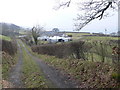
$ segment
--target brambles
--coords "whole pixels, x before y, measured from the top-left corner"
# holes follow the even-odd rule
[[[114,60],[117,60],[119,63],[120,57],[120,48],[116,46],[115,45],[112,49],[112,55],[113,59],[112,57],[114,63]]]

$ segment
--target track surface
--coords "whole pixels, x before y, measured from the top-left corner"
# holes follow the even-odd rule
[[[12,84],[14,88],[19,88],[23,87],[21,79],[22,71],[21,72],[22,68],[23,55],[22,50],[18,42],[18,46],[19,56],[17,64],[11,69],[9,76],[9,80]]]
[[[63,75],[59,70],[57,70],[53,67],[48,65],[42,60],[35,56],[30,53],[24,45],[22,41],[20,41],[20,42],[29,56],[31,56],[34,61],[36,62],[42,71],[45,77],[49,82],[53,84],[54,88],[76,88],[77,86],[74,81],[70,80],[68,76],[67,75]],[[13,83],[14,86],[18,88],[23,87],[21,80],[21,76],[22,72],[21,73],[22,65],[22,59],[23,61],[22,55],[23,57],[22,53],[23,55],[22,49],[18,43],[19,50],[18,48],[19,52],[19,58],[18,62],[12,70],[11,69],[10,77],[9,81]]]

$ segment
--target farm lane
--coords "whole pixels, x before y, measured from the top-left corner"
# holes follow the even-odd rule
[[[21,88],[22,87],[23,88],[22,82],[21,79],[22,70],[21,72],[22,66],[23,55],[21,47],[17,41],[18,45],[18,47],[19,55],[17,64],[11,69],[9,76],[9,80],[12,84],[14,88]]]
[[[56,88],[76,88],[77,86],[78,85],[74,83],[76,82],[68,79],[70,78],[66,75],[61,74],[59,70],[57,70],[53,67],[48,65],[44,62],[42,61],[44,60],[42,60],[37,57],[32,55],[27,49],[24,45],[22,41],[20,41],[22,44],[25,50],[28,54],[29,55],[31,56],[34,61],[35,59],[35,61],[39,66],[43,72],[47,80],[51,82],[55,87]]]

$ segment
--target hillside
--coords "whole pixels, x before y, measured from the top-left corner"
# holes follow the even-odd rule
[[[19,32],[19,29],[20,31],[21,27],[17,25],[8,23],[0,23],[0,28],[1,26],[0,31],[0,33],[3,35],[8,36],[12,36],[17,34],[18,36]]]

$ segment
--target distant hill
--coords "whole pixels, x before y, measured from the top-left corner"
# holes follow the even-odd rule
[[[6,23],[0,23],[0,34],[7,36],[12,36],[18,34],[19,34],[19,29],[20,31],[21,27],[14,24]]]

